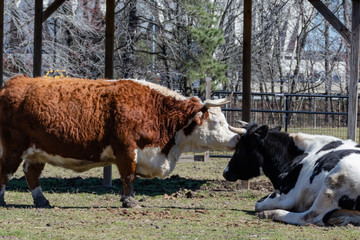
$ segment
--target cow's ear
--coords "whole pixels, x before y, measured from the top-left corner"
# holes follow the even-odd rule
[[[264,125],[262,126],[257,129],[256,130],[254,133],[258,138],[259,140],[263,140],[267,135],[269,130],[269,127],[266,125]]]
[[[273,128],[272,127],[271,131],[276,132],[280,132],[281,130],[281,126],[277,126]]]
[[[206,120],[209,116],[209,113],[206,109],[205,111],[201,111],[197,113],[195,117],[195,121],[197,125],[201,125],[205,119]]]
[[[195,117],[195,119],[194,119],[197,125],[200,125],[201,124],[201,120],[203,115],[203,112],[198,112]]]

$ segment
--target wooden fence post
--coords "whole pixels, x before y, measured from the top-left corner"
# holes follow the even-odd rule
[[[351,49],[350,72],[349,97],[349,106],[348,117],[352,119],[349,120],[348,129],[348,137],[356,141],[356,132],[358,120],[357,118],[358,112],[358,92],[359,70],[360,38],[360,0],[352,0],[352,26]]]
[[[206,84],[206,88],[205,92],[206,96],[206,99],[211,99],[211,78],[209,77],[205,77]],[[203,160],[204,162],[209,160],[210,158],[210,151],[206,151],[205,153],[204,151],[204,156]]]

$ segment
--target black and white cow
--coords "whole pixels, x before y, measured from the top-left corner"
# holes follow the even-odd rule
[[[255,207],[258,217],[267,218],[291,224],[302,225],[308,224],[323,225],[345,225],[349,223],[360,226],[360,149],[358,144],[350,140],[343,140],[330,136],[295,133],[289,134],[276,129],[270,129],[266,125],[259,127],[255,124],[249,124],[247,128],[247,133],[241,137],[234,154],[223,174],[226,180],[235,181],[239,179],[246,180],[260,175],[261,170],[271,181],[275,189],[275,192],[257,201]]]

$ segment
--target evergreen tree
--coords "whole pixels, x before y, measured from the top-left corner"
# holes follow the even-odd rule
[[[199,79],[200,83],[200,95],[203,95],[205,87],[205,78],[210,76],[212,85],[212,90],[222,83],[227,83],[228,80],[225,74],[227,70],[227,65],[220,62],[214,57],[216,49],[219,45],[223,45],[225,41],[222,30],[217,27],[218,20],[219,16],[216,14],[217,10],[215,5],[206,0],[201,1],[187,1],[187,8],[189,15],[189,27],[188,31],[191,41],[188,47],[189,51],[188,52],[190,56],[189,60],[185,66],[187,69],[187,80],[191,83]]]

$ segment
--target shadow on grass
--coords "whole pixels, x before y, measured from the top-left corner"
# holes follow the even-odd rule
[[[104,187],[102,184],[103,179],[94,177],[86,178],[77,177],[75,178],[41,178],[40,182],[43,192],[60,193],[89,193],[98,194],[117,193],[121,194],[122,190],[122,184],[120,179],[113,180],[113,187]],[[165,179],[145,179],[137,178],[134,183],[134,189],[137,195],[158,196],[156,195],[171,194],[183,189],[189,189],[195,191],[208,181],[204,180],[200,180],[183,178],[176,175],[170,177]],[[26,183],[25,176],[20,178],[15,178],[10,180],[6,187],[7,190],[14,191],[25,192],[29,191]]]
[[[240,210],[243,212],[247,214],[248,215],[256,216],[254,215],[256,215],[256,211],[244,210]]]

